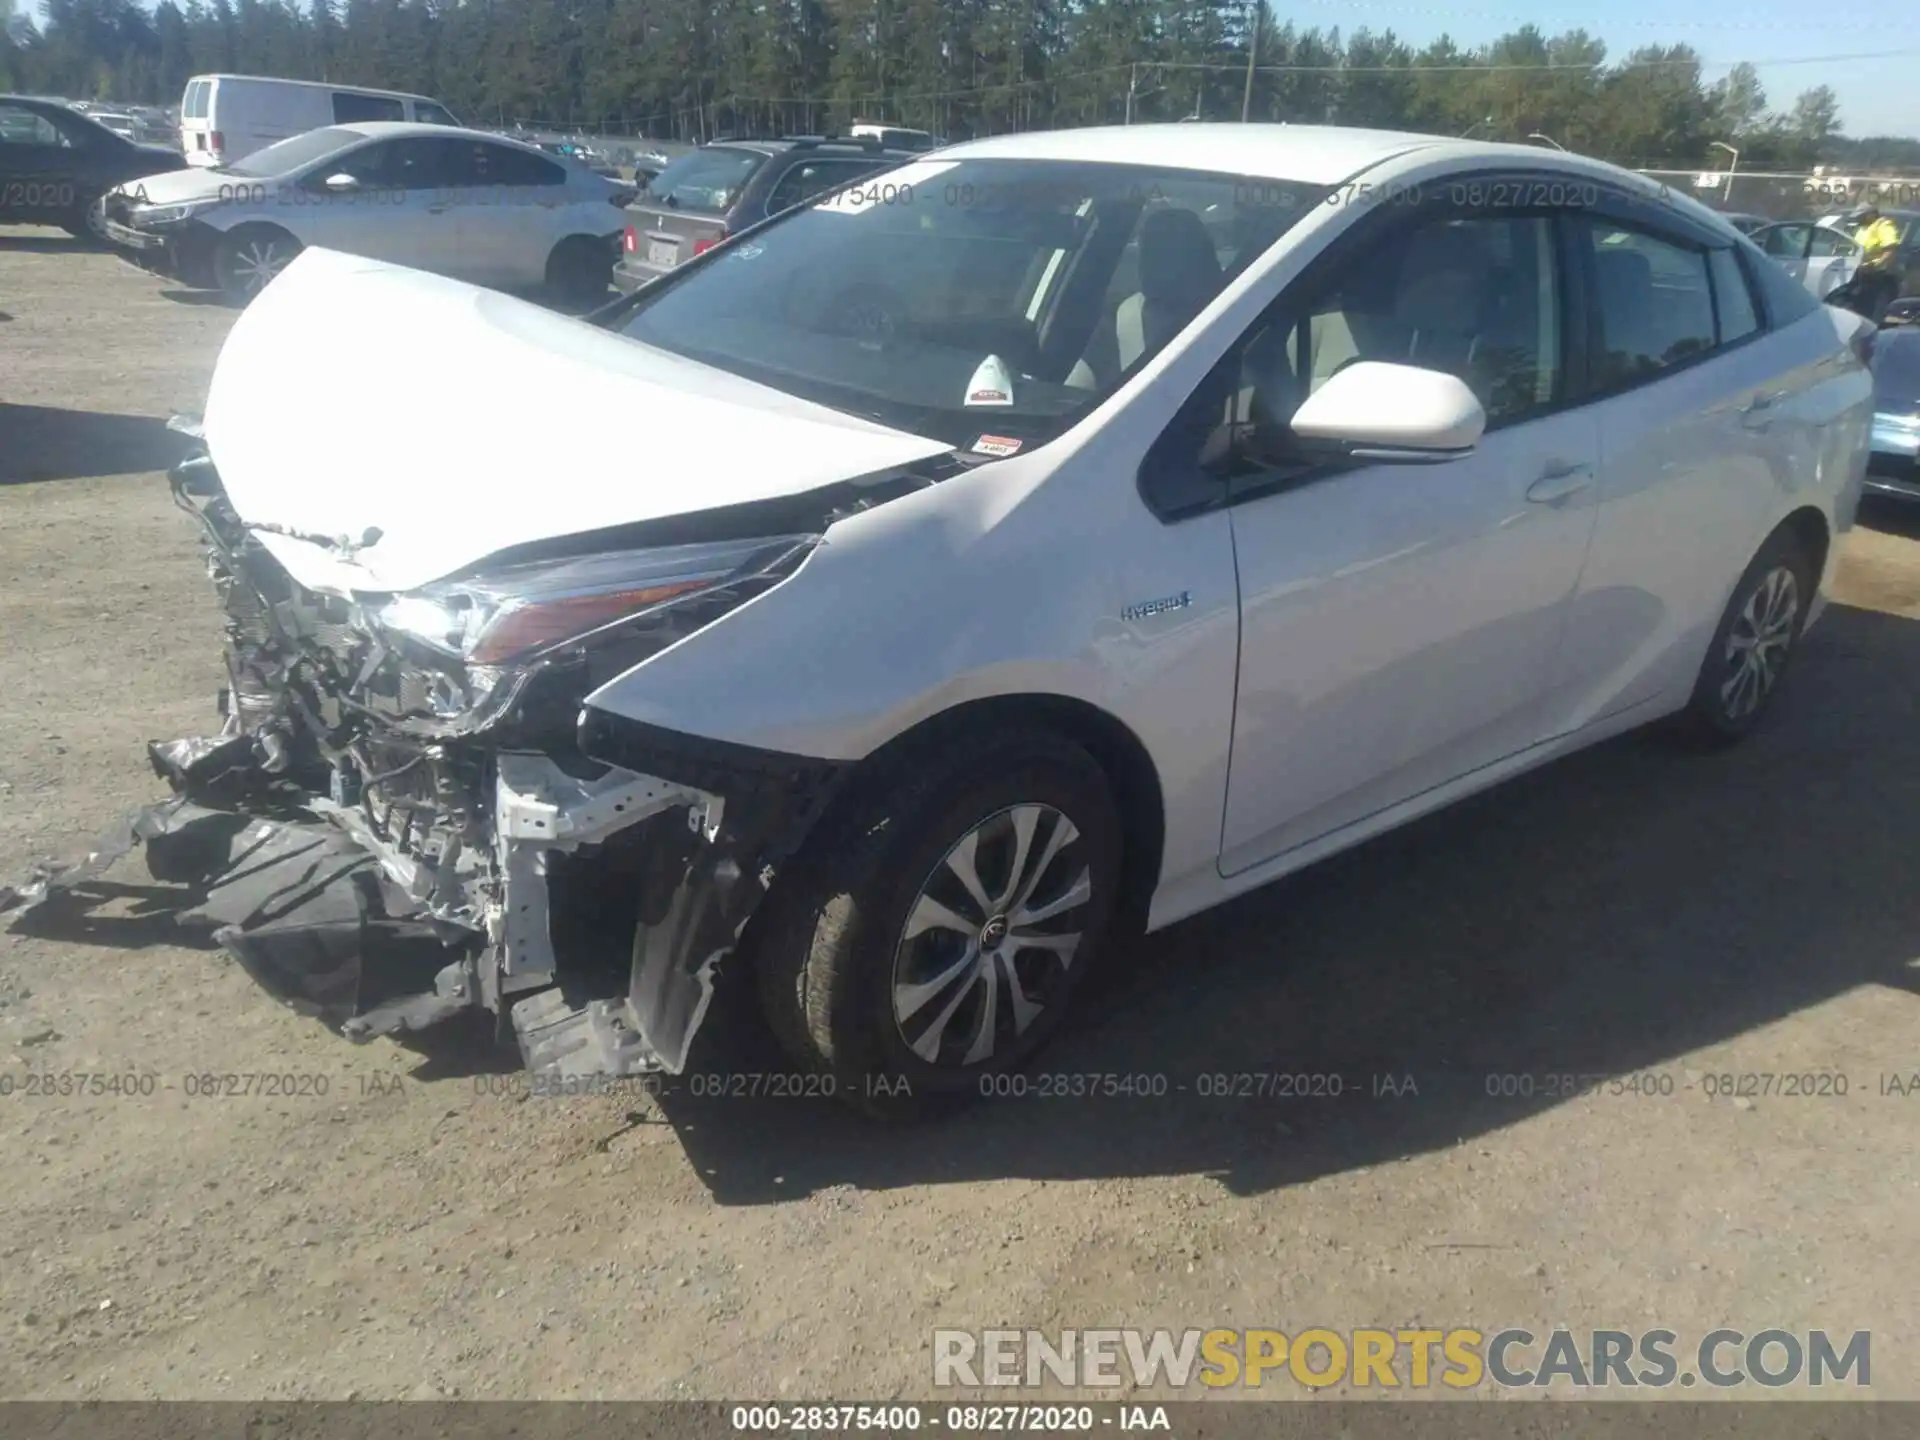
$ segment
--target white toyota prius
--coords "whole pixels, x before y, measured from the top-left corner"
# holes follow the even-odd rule
[[[1556,151],[1332,128],[1182,125],[1013,135],[952,147],[752,228],[585,322],[449,279],[310,249],[266,287],[232,330],[178,494],[203,520],[230,626],[224,730],[153,747],[177,793],[78,868],[45,870],[12,892],[28,904],[142,839],[157,875],[201,883],[224,944],[277,993],[317,1006],[356,1039],[490,1008],[542,1077],[682,1071],[715,985],[751,985],[808,1086],[884,1110],[976,1093],[1041,1049],[1118,929],[1162,927],[1577,748],[1658,719],[1709,745],[1750,733],[1778,693],[1853,519],[1874,411],[1862,321],[1825,308],[1711,211],[1624,171]]]

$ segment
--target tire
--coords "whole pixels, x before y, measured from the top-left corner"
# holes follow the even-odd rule
[[[547,285],[555,299],[570,305],[590,305],[605,295],[611,284],[616,258],[610,244],[592,237],[575,235],[565,238],[555,246],[546,266]]]
[[[104,247],[110,246],[111,242],[104,227],[104,200],[97,197],[61,224],[61,228],[75,239]]]
[[[830,817],[774,889],[750,947],[763,1012],[784,1049],[808,1073],[831,1078],[833,1094],[881,1118],[907,1118],[957,1106],[1030,1061],[1054,1034],[1097,958],[1114,911],[1122,860],[1122,820],[1103,772],[1084,748],[1037,728],[916,751],[852,797],[839,815]],[[1009,879],[1022,828],[1028,835],[1024,886],[1039,913],[1024,933],[1061,942],[1052,948],[1012,945],[1022,883]],[[969,857],[976,889],[998,905],[980,906],[960,877]],[[923,924],[942,910],[968,928]],[[1086,899],[1058,910],[1085,879]],[[1052,844],[1061,816],[1069,826],[1057,848]],[[908,934],[916,913],[924,930]]]
[[[214,248],[213,277],[218,288],[234,303],[245,305],[300,253],[302,246],[292,235],[276,226],[255,224],[241,226],[222,238]]]
[[[1687,738],[1715,749],[1734,744],[1756,729],[1780,691],[1805,623],[1817,580],[1804,544],[1784,528],[1769,538],[1739,580],[1711,640],[1688,707],[1677,718],[1679,731]],[[1758,647],[1753,643],[1756,634],[1765,642]]]

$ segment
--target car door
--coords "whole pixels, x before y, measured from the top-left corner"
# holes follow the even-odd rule
[[[420,148],[421,140],[374,141],[328,158],[306,172],[295,185],[283,210],[286,225],[304,245],[317,245],[401,265],[431,269],[440,251],[431,208],[440,196],[431,167],[436,157]],[[339,176],[354,182],[339,188],[327,183]]]
[[[0,101],[0,221],[7,223],[56,224],[73,219],[79,201],[82,155],[68,135],[43,115],[25,106]]]
[[[481,141],[450,140],[444,143],[458,148],[460,170],[469,183],[465,193],[468,210],[460,233],[464,257],[473,263],[463,274],[483,284],[533,286],[545,281],[548,260],[559,241],[579,229],[573,207],[581,202],[582,188],[569,166],[518,148]],[[619,228],[620,213],[607,204],[603,213],[591,213],[591,223],[601,235]]]
[[[1576,252],[1589,279],[1594,311],[1588,358],[1589,403],[1600,430],[1599,506],[1593,542],[1561,656],[1559,729],[1569,730],[1686,693],[1729,589],[1763,538],[1767,497],[1778,494],[1781,474],[1812,473],[1814,455],[1795,452],[1794,392],[1814,378],[1796,373],[1761,323],[1752,285],[1732,242],[1667,210],[1625,203],[1597,208],[1579,218]]]
[[[1755,238],[1763,252],[1775,260],[1797,281],[1805,286],[1808,276],[1808,253],[1817,227],[1809,224],[1793,222],[1779,224],[1765,228]]]
[[[1556,219],[1550,211],[1454,206],[1442,200],[1406,211],[1364,246],[1333,253],[1331,269],[1291,285],[1237,349],[1229,509],[1243,618],[1220,870],[1230,876],[1525,749],[1540,737],[1546,688],[1592,527],[1591,483],[1598,442],[1591,414],[1564,406],[1568,314]],[[1285,424],[1293,409],[1338,369],[1358,359],[1390,361],[1457,373],[1481,396],[1489,427],[1471,454],[1439,464],[1356,463],[1339,468],[1303,462]]]
[[[1822,301],[1836,289],[1850,280],[1857,269],[1861,253],[1859,245],[1848,237],[1834,231],[1809,227],[1812,232],[1809,237],[1804,284],[1811,294]]]

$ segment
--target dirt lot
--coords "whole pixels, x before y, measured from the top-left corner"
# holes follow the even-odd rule
[[[0,1074],[140,1071],[160,1078],[156,1095],[0,1098],[0,1396],[37,1397],[925,1397],[935,1326],[1572,1326],[1872,1330],[1874,1394],[1920,1398],[1920,1099],[1883,1094],[1883,1075],[1920,1072],[1920,525],[1877,512],[1848,541],[1842,598],[1811,637],[1775,725],[1738,753],[1700,760],[1635,736],[1566,762],[1145,943],[1053,1055],[1052,1069],[1169,1076],[1163,1099],[997,1101],[932,1129],[885,1132],[810,1100],[523,1100],[504,1062],[463,1031],[422,1046],[352,1046],[273,1004],[218,952],[177,948],[141,913],[139,861],[119,872],[127,898],[44,935],[0,934]],[[75,851],[123,810],[156,796],[142,743],[208,727],[218,681],[215,617],[190,526],[164,493],[168,413],[198,407],[231,311],[181,298],[111,257],[0,232],[0,632],[0,872]],[[1488,1073],[1633,1071],[1667,1077],[1672,1094],[1489,1099]],[[1340,1100],[1202,1099],[1201,1074],[1284,1071],[1347,1076]],[[1706,1099],[1705,1076],[1814,1070],[1846,1076],[1845,1097]],[[321,1076],[324,1097],[192,1097],[182,1077],[205,1071]],[[753,1037],[717,1033],[709,1066],[763,1064]],[[1372,1098],[1373,1074],[1412,1077],[1419,1093]]]

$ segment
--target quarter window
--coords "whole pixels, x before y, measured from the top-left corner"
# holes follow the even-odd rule
[[[1594,388],[1606,390],[1636,382],[1715,348],[1717,331],[1706,250],[1660,239],[1643,231],[1601,223],[1585,226],[1597,287],[1598,335],[1592,358]]]
[[[1709,257],[1720,344],[1731,344],[1759,331],[1760,323],[1753,296],[1734,251],[1730,248],[1712,250]]]

